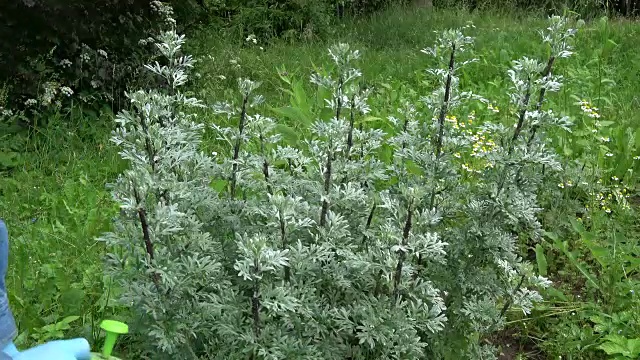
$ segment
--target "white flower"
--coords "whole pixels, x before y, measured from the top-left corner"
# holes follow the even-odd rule
[[[563,188],[564,189],[565,188],[565,184],[563,183],[559,183],[558,186],[559,188]]]
[[[106,59],[107,57],[108,59],[108,56],[106,52],[107,51],[105,51],[101,49],[97,50],[98,53],[99,54]]]
[[[640,160],[640,156],[635,156],[634,155],[633,160]]]
[[[26,100],[24,104],[27,106],[33,106],[37,105],[37,101],[38,100],[31,98],[27,100]]]
[[[611,179],[615,181],[618,181],[620,179],[616,176],[612,176]]]
[[[612,157],[615,156],[611,153],[606,153],[605,155],[608,157]]]
[[[84,53],[80,55],[80,59],[83,61],[89,61],[91,58],[89,54],[88,53]]]
[[[247,42],[254,42],[252,43],[257,44],[257,39],[255,35],[254,34],[250,34],[245,40]]]
[[[71,61],[67,59],[64,59],[60,61],[59,65],[63,67],[64,68],[70,67],[72,64],[72,62]]]
[[[62,93],[67,96],[69,96],[73,95],[74,92],[73,91],[71,88],[64,86],[60,88],[61,93]]]
[[[600,137],[600,140],[604,142],[610,142],[610,138],[608,137]]]

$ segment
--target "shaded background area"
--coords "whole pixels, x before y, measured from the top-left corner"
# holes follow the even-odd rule
[[[42,95],[46,83],[53,82],[60,86],[69,86],[81,97],[83,102],[107,104],[115,110],[120,107],[120,95],[132,82],[139,81],[137,71],[148,55],[138,44],[139,40],[150,34],[158,20],[152,11],[148,0],[15,0],[0,3],[0,90],[0,107],[23,107],[25,101]],[[586,17],[604,13],[634,16],[638,13],[640,0],[468,0],[464,1],[450,0],[171,0],[181,31],[215,25],[231,39],[240,42],[249,34],[256,34],[262,38],[321,39],[333,34],[332,24],[343,17],[366,17],[392,5],[407,5],[425,7],[463,7],[496,11],[524,9],[555,13],[570,9]],[[104,51],[109,57],[100,56]]]

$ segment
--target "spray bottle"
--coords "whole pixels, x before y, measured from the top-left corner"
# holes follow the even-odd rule
[[[103,348],[101,353],[95,352],[91,352],[91,360],[120,360],[120,359],[111,355],[116,342],[119,335],[126,334],[128,333],[128,325],[124,323],[118,321],[112,320],[103,320],[100,325],[101,329],[102,329],[106,332],[106,336]]]

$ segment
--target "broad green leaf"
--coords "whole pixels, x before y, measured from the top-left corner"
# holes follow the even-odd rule
[[[575,257],[568,249],[568,245],[567,241],[563,241],[560,248],[567,257],[572,265],[576,267],[585,277],[591,285],[595,287],[596,289],[601,290],[596,280],[595,276],[590,273]]]
[[[219,193],[223,192],[224,190],[225,189],[226,189],[228,181],[224,180],[218,180],[220,179],[216,180],[213,180],[210,185],[212,189],[213,189]]]
[[[626,350],[625,347],[619,344],[611,342],[606,342],[597,347],[604,351],[609,355],[619,354],[623,354]]]
[[[631,357],[635,359],[639,357],[640,355],[640,338],[636,338],[632,339],[628,339],[627,346],[627,348],[629,352]]]
[[[372,116],[366,116],[360,121],[367,123],[365,122],[369,122],[380,121],[384,119],[378,117]]]
[[[78,316],[67,316],[58,323],[68,324],[77,320],[81,317]]]
[[[547,276],[547,262],[543,247],[539,244],[537,244],[535,248],[536,259],[538,268],[539,275],[542,276]]]
[[[272,111],[279,115],[281,115],[289,119],[294,121],[294,125],[301,124],[305,127],[310,126],[312,122],[312,119],[310,115],[299,108],[295,107],[282,107],[278,108],[272,108]]]
[[[556,288],[550,287],[545,290],[545,291],[547,294],[553,298],[557,299],[561,301],[569,301],[569,300],[565,294]]]
[[[609,254],[609,250],[606,248],[597,244],[591,240],[586,237],[582,237],[582,241],[587,247],[590,251],[592,255],[598,262],[603,268],[607,268],[609,264],[608,259]]]
[[[299,139],[298,135],[296,131],[290,127],[283,124],[278,124],[275,126],[276,132],[277,130],[290,145],[294,145],[298,143]]]

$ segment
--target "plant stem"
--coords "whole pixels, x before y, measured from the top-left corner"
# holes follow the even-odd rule
[[[548,61],[547,66],[541,74],[543,78],[549,76],[551,73],[552,67],[555,61],[555,57],[551,56]],[[541,87],[538,99],[536,106],[536,110],[539,111],[541,110],[544,99],[546,92],[546,87]],[[536,132],[540,125],[534,125],[531,132],[530,136],[527,142],[527,146],[529,149],[535,137]]]
[[[362,244],[365,245],[368,237],[366,234],[366,231],[370,228],[375,212],[377,205],[374,200],[374,203],[368,216],[367,221],[365,227],[365,234],[363,235]]]
[[[134,185],[133,189],[134,195],[136,202],[138,208],[137,211],[143,234],[144,243],[146,252],[149,257],[150,265],[154,260],[154,245],[150,237],[149,226],[146,214],[146,211],[142,205],[141,207],[142,200],[136,187]],[[159,286],[160,276],[157,272],[153,272],[151,277],[157,290],[159,291]]]
[[[504,315],[508,310],[511,306],[513,302],[513,299],[516,293],[521,287],[526,277],[525,275],[522,275],[519,283],[515,289],[514,290],[510,297],[504,305],[502,309],[500,314],[500,318],[504,316]]]
[[[243,100],[240,118],[238,127],[239,131],[234,147],[233,160],[232,171],[231,186],[230,195],[232,199],[235,198],[236,193],[236,189],[238,166],[237,161],[239,158],[239,154],[241,145],[242,137],[244,130],[246,119],[246,110],[249,97],[248,95],[244,95]]]
[[[260,306],[261,308],[260,299],[260,295],[259,280],[254,278],[253,283],[253,293],[251,301],[252,305],[253,328],[254,334],[257,339],[260,335]],[[259,269],[259,265],[257,257],[254,261],[254,273],[258,275]]]
[[[352,97],[351,101],[350,114],[349,127],[347,139],[347,146],[345,156],[346,159],[349,159],[350,157],[351,150],[353,146],[353,136],[355,117],[355,106],[354,102],[355,98],[355,93]]]
[[[324,227],[326,223],[326,218],[329,207],[329,203],[325,196],[328,196],[331,186],[332,171],[333,153],[333,139],[334,138],[330,137],[326,155],[327,157],[324,174],[324,190],[325,198],[322,203],[319,225]],[[336,120],[339,120],[341,115],[342,103],[341,97],[343,84],[344,81],[341,75],[338,83],[338,87],[336,91],[339,96],[336,96],[337,102],[336,117],[335,115]]]
[[[523,128],[527,110],[530,101],[531,93],[531,77],[527,77],[527,88],[523,102],[523,104],[519,115],[518,122],[511,141],[508,152],[509,156],[511,154],[515,146],[516,141],[518,138]]]
[[[284,217],[282,211],[279,211],[279,220],[280,234],[282,246],[283,249],[286,249],[287,245],[286,236],[286,225]],[[284,278],[286,282],[290,282],[290,268],[288,265],[284,267]]]
[[[455,56],[456,46],[452,42],[451,47],[451,53],[449,63],[449,70],[446,81],[444,98],[443,103],[440,110],[438,121],[438,131],[436,141],[436,146],[435,150],[436,158],[439,158],[442,152],[444,132],[444,123],[446,115],[447,114],[450,100],[452,79],[455,68]]]
[[[403,267],[406,256],[406,251],[400,248],[399,253],[399,257],[396,268],[394,276],[394,288],[393,292],[394,298],[397,302],[399,295],[399,288],[402,272]],[[407,216],[403,230],[402,247],[406,247],[408,243],[408,240],[412,226],[413,204],[413,199],[410,199],[407,208]]]
[[[272,188],[270,182],[269,168],[269,164],[265,154],[264,134],[261,132],[259,136],[260,142],[260,151],[263,158],[263,163],[262,170],[266,184],[268,194],[273,195]]]

